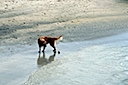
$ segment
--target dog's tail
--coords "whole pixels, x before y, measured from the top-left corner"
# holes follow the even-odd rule
[[[61,36],[60,36],[55,40],[62,40],[63,38],[62,34]]]

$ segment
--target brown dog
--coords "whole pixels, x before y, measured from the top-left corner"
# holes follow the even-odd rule
[[[52,51],[56,52],[56,46],[55,48],[56,44],[56,41],[62,39],[64,37],[60,36],[57,38],[49,36],[42,36],[38,39],[39,53],[40,53],[42,45],[43,47],[42,53],[43,52],[44,52],[47,44],[49,44],[55,49]]]

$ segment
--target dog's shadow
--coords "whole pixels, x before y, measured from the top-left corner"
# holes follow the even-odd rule
[[[54,59],[56,55],[55,51],[53,55],[52,53],[51,57],[50,55],[49,58],[46,58],[45,52],[43,52],[43,56],[42,57],[40,52],[37,60],[37,64],[39,68],[45,65],[46,65],[51,62],[55,60]]]

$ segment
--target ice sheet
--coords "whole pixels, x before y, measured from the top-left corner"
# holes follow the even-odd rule
[[[67,44],[65,44],[71,46],[71,48],[70,49],[65,46],[63,46],[64,48],[59,49],[63,52],[60,53],[64,56],[62,56],[54,60],[53,62],[42,67],[31,75],[28,79],[23,85],[89,85],[127,85],[128,83],[128,59],[128,37],[127,39],[128,33],[124,34],[111,37],[101,39],[97,40],[88,41],[82,42],[75,42]],[[67,54],[67,55],[63,55],[64,49],[65,50],[72,50],[72,52]],[[75,51],[71,49],[73,49],[78,49]],[[80,46],[82,48],[80,48],[76,46]],[[58,45],[61,46],[62,48],[62,45]]]

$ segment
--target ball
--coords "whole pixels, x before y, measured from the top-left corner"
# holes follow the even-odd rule
[[[60,51],[58,51],[58,54],[60,54]]]

